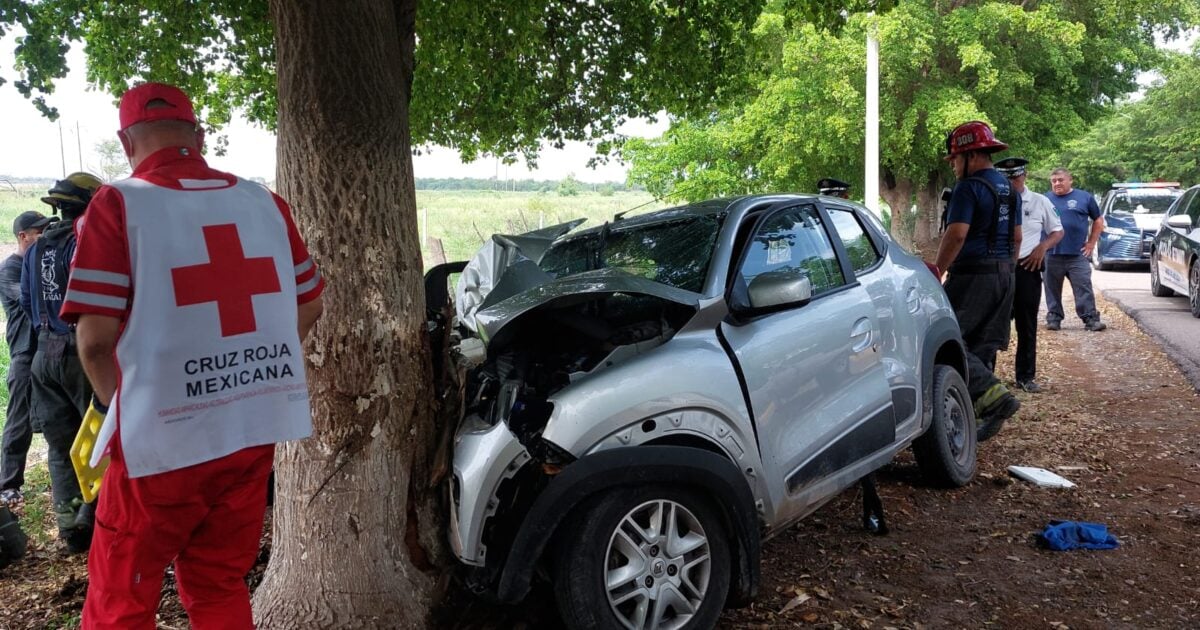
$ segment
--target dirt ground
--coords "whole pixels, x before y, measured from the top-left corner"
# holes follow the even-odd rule
[[[744,629],[765,628],[1200,628],[1200,397],[1169,359],[1122,312],[1100,300],[1109,331],[1091,334],[1070,319],[1061,332],[1040,332],[1039,378],[1048,389],[1040,394],[1020,394],[1023,408],[998,437],[980,446],[978,479],[966,488],[950,492],[924,486],[908,454],[877,475],[891,531],[886,537],[873,537],[860,529],[860,496],[850,490],[797,526],[764,544],[762,589],[754,606],[724,614],[721,627]],[[0,628],[74,628],[86,588],[85,564],[78,558],[64,558],[48,546],[36,545],[30,558],[0,574]],[[1106,524],[1122,545],[1117,550],[1054,552],[1039,548],[1036,535],[1053,519],[1085,520]],[[1042,489],[1010,477],[1008,465],[1040,466],[1057,472],[1079,485],[1069,490]],[[489,613],[492,627],[552,628],[545,616],[529,607]],[[161,628],[187,628],[186,620],[169,585],[161,613]],[[1011,380],[1012,354],[1002,354],[1001,376]]]

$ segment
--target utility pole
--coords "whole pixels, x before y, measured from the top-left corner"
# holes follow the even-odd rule
[[[62,176],[65,178],[67,174],[65,164],[65,151],[62,131],[61,118],[58,121],[58,129],[60,140],[60,155],[62,167]]]
[[[77,145],[79,165],[79,171],[84,171],[82,160],[82,155],[81,140],[80,129],[78,119],[76,125]]]
[[[879,199],[879,52],[878,41],[875,37],[875,25],[873,19],[868,28],[866,57],[867,61],[866,76],[865,164],[864,183],[865,205],[875,216],[880,216]],[[892,209],[894,217],[897,209]]]

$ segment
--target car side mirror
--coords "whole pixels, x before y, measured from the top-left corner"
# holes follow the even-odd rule
[[[748,295],[751,308],[756,309],[764,309],[789,304],[804,302],[812,298],[812,285],[809,278],[793,269],[766,272],[758,275],[751,282],[748,288]]]
[[[1193,226],[1192,221],[1190,216],[1186,214],[1175,214],[1177,215],[1172,215],[1167,218],[1166,223],[1169,227],[1180,229],[1191,229]]]

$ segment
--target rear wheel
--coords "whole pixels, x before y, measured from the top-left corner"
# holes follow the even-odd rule
[[[1189,298],[1191,314],[1195,317],[1200,318],[1200,257],[1192,261],[1189,273]]]
[[[555,564],[557,605],[568,628],[635,629],[705,629],[714,627],[724,606],[730,583],[730,544],[722,516],[714,503],[701,493],[688,488],[650,484],[642,487],[613,489],[588,502],[563,528],[564,534],[556,546]]]
[[[1152,252],[1150,258],[1150,270],[1151,292],[1154,297],[1170,297],[1174,295],[1174,291],[1162,285],[1159,276],[1159,263],[1157,257],[1157,252]]]
[[[913,443],[914,456],[923,474],[934,484],[945,487],[961,487],[970,482],[976,471],[976,430],[973,406],[965,383],[957,371],[946,365],[936,365],[934,369],[932,393],[933,407],[932,420],[928,430]]]

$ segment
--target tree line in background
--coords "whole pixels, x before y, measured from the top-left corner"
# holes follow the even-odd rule
[[[599,193],[603,195],[623,191],[646,191],[645,186],[638,184],[628,184],[613,181],[598,183],[581,182],[571,174],[560,180],[536,180],[532,179],[508,180],[469,178],[415,178],[415,186],[416,190],[445,191],[505,191],[555,193],[565,196],[570,196],[586,191]]]
[[[803,20],[787,2],[768,2],[752,33],[745,57],[739,61],[740,78],[715,107],[703,115],[676,116],[666,134],[653,140],[631,139],[622,145],[623,156],[632,162],[631,181],[646,186],[652,193],[691,200],[743,193],[790,190],[814,192],[817,179],[832,176],[853,183],[853,195],[861,198],[863,189],[866,34],[873,28],[880,47],[881,195],[893,212],[893,235],[918,251],[930,253],[938,238],[938,193],[954,179],[943,159],[945,134],[957,124],[974,119],[989,121],[1016,155],[1028,157],[1039,167],[1052,161],[1065,144],[1085,136],[1093,124],[1120,119],[1123,111],[1138,118],[1136,106],[1120,107],[1116,104],[1136,89],[1139,72],[1164,66],[1171,57],[1155,47],[1155,33],[1171,38],[1200,21],[1200,4],[1193,0],[1047,0],[1042,2],[913,0],[880,15],[851,11],[830,26]],[[1150,143],[1158,149],[1175,141],[1163,134]],[[1097,163],[1105,163],[1105,152],[1089,144]],[[1159,111],[1164,124],[1155,131],[1162,134],[1171,115]],[[1147,123],[1141,120],[1130,135],[1144,133]],[[1146,100],[1169,100],[1152,92]],[[1178,107],[1185,107],[1181,88]]]

